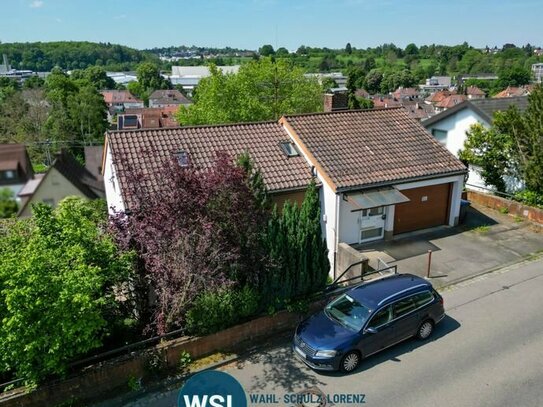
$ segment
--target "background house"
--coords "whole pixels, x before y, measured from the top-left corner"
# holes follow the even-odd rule
[[[496,111],[501,111],[506,110],[511,106],[515,106],[522,111],[526,109],[528,105],[528,97],[511,97],[509,98],[467,100],[457,105],[422,122],[425,128],[442,144],[453,154],[458,157],[459,151],[463,149],[466,138],[466,134],[470,129],[472,125],[479,123],[488,128],[491,125],[493,116]],[[488,187],[482,179],[480,173],[480,169],[476,167],[470,167],[468,182],[472,187],[479,188],[486,188]]]
[[[149,107],[152,108],[177,107],[181,105],[187,106],[193,103],[187,97],[177,90],[172,89],[170,90],[155,90],[149,97]]]
[[[34,177],[32,166],[26,148],[23,144],[0,144],[0,189],[7,188],[11,190],[14,196],[16,196],[26,183]]]
[[[143,101],[138,99],[134,96],[127,90],[106,90],[101,92],[103,96],[109,112],[110,116],[114,116],[115,114],[123,112],[127,109],[132,108],[143,108],[144,106]]]
[[[63,151],[56,156],[54,161],[45,174],[39,174],[34,178],[28,181],[21,190],[18,195],[21,201],[18,217],[28,217],[32,214],[31,210],[32,204],[40,202],[48,204],[54,207],[64,198],[70,196],[78,196],[90,199],[96,199],[104,196],[104,190],[103,183],[98,180],[77,161],[72,155],[67,152]]]

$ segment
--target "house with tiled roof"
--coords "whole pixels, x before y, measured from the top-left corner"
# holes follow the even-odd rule
[[[485,98],[486,96],[485,92],[476,86],[468,86],[466,90],[466,94],[469,100],[470,99],[478,99]]]
[[[160,171],[164,162],[176,158],[182,166],[189,161],[198,168],[205,168],[212,163],[217,151],[225,151],[234,157],[247,151],[262,173],[265,184],[273,200],[280,205],[287,199],[300,202],[308,183],[316,177],[319,185],[322,211],[321,226],[329,248],[329,256],[333,270],[340,243],[358,244],[386,238],[390,239],[399,234],[440,225],[455,225],[458,221],[465,166],[451,154],[402,108],[390,108],[285,116],[277,122],[270,122],[144,130],[107,132],[103,167],[108,205],[113,210],[126,211],[138,204],[130,191],[135,188],[133,178],[126,176],[127,172],[136,169],[147,176],[138,182],[159,193],[161,188]]]
[[[187,106],[193,102],[189,99],[179,91],[175,89],[169,89],[167,90],[155,90],[149,97],[149,107],[154,108],[175,107],[179,107],[180,105]]]
[[[136,97],[126,90],[105,90],[101,92],[108,109],[109,114],[112,116],[118,113],[124,112],[126,109],[133,108],[144,108],[144,102]]]
[[[283,117],[279,121],[314,170],[322,184],[321,199],[323,218],[322,228],[327,239],[332,265],[340,243],[361,244],[381,239],[390,239],[399,234],[442,225],[454,225],[458,223],[461,194],[466,167],[427,132],[419,122],[409,117],[403,108],[390,108],[356,111],[349,111],[326,114],[313,114]]]
[[[164,164],[173,157],[189,157],[192,165],[204,169],[212,165],[218,152],[226,152],[234,158],[247,151],[255,164],[261,171],[264,181],[273,201],[280,206],[287,199],[298,202],[302,201],[305,190],[313,178],[310,166],[293,146],[286,132],[275,122],[261,122],[208,126],[201,126],[161,129],[110,131],[106,135],[103,170],[104,174],[106,195],[110,212],[126,210],[134,207],[136,201],[130,192],[131,188],[130,181],[126,175],[127,171],[134,168],[151,175],[146,181],[148,187],[160,194],[161,183],[159,173]]]
[[[25,145],[21,144],[0,144],[0,189],[8,188],[15,197],[23,187],[27,181],[32,179],[34,175],[30,159],[27,152]]]
[[[61,153],[57,154],[52,164],[45,174],[37,174],[33,179],[29,180],[19,192],[18,197],[21,203],[18,215],[20,217],[28,217],[32,215],[32,204],[39,203],[45,203],[55,207],[63,199],[69,196],[77,196],[89,199],[97,199],[105,196],[103,181],[98,180],[69,153],[63,150]]]
[[[466,138],[466,134],[474,124],[478,123],[488,128],[492,125],[493,116],[495,112],[507,110],[509,107],[514,106],[523,112],[528,107],[528,97],[510,97],[508,98],[494,98],[467,100],[428,119],[422,121],[423,126],[441,143],[454,155],[458,157],[459,151],[463,149]],[[481,170],[476,167],[471,167],[468,180],[469,185],[473,188],[484,188],[488,187],[482,179],[480,174]]]
[[[533,89],[533,85],[524,85],[526,86],[515,87],[509,86],[505,89],[494,96],[494,98],[505,98],[514,97],[527,96],[531,93]]]
[[[436,112],[440,112],[451,108],[461,103],[468,98],[464,95],[458,94],[452,94],[448,96],[447,96],[440,101],[435,104]]]

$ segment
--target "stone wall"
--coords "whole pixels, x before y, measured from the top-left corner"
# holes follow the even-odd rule
[[[512,215],[519,216],[538,224],[543,225],[543,210],[541,209],[525,205],[519,202],[488,194],[467,190],[467,199],[471,202],[497,210],[505,210],[502,208],[506,208],[508,213]]]
[[[15,407],[54,406],[72,399],[77,400],[77,405],[107,397],[116,395],[120,392],[128,390],[128,379],[133,378],[148,378],[150,373],[146,370],[146,353],[147,349],[112,359],[96,365],[85,368],[78,374],[61,381],[47,383],[28,393],[23,389],[17,389],[0,395],[0,407]],[[305,314],[283,311],[271,316],[263,316],[247,322],[205,337],[184,337],[164,342],[150,349],[158,350],[163,356],[166,367],[172,370],[178,369],[181,352],[188,352],[193,360],[200,358],[218,351],[238,351],[243,350],[245,346],[254,345],[256,341],[272,337],[278,333],[294,329],[299,322],[304,318]],[[310,314],[323,306],[324,298],[310,305],[309,310]]]

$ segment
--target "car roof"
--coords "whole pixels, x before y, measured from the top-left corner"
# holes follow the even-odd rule
[[[391,276],[363,283],[346,292],[347,294],[361,303],[368,307],[375,309],[407,294],[411,294],[430,289],[432,286],[429,282],[417,276],[410,274],[396,274]]]

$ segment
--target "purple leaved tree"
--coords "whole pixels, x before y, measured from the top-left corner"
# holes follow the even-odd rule
[[[142,168],[120,164],[119,176],[124,177],[125,195],[130,197],[130,211],[117,213],[111,217],[111,226],[122,249],[137,251],[139,261],[139,277],[132,285],[132,294],[140,321],[147,328],[146,332],[162,334],[183,327],[184,316],[197,296],[204,291],[212,291],[231,286],[258,286],[270,263],[265,247],[265,234],[269,214],[257,202],[250,188],[246,170],[234,164],[234,158],[222,152],[218,152],[213,165],[208,168],[197,168],[193,165],[183,166],[174,158],[163,162],[158,176],[149,177]]]

